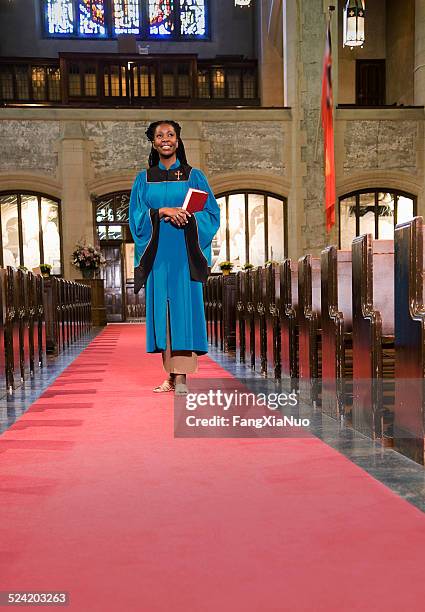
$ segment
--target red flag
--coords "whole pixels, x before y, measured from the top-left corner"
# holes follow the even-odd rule
[[[325,178],[325,198],[326,228],[328,232],[335,223],[335,204],[336,200],[335,177],[334,148],[333,109],[332,80],[332,60],[331,41],[330,22],[328,19],[327,30],[326,43],[323,64],[322,91],[321,112],[323,132],[324,148]]]

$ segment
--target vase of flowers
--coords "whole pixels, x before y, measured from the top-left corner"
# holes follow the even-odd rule
[[[41,275],[45,278],[46,278],[50,277],[51,271],[52,266],[49,264],[40,264],[40,269]]]
[[[72,264],[82,272],[83,278],[88,279],[94,278],[95,272],[105,265],[106,262],[102,254],[92,245],[79,240],[76,245],[72,255]]]
[[[242,269],[246,271],[254,268],[254,265],[251,263],[248,262],[243,265]]]
[[[219,266],[223,275],[229,275],[233,267],[233,263],[229,261],[224,261],[219,264]]]

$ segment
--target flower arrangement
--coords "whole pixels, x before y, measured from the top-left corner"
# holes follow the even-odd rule
[[[49,277],[51,272],[52,266],[49,264],[40,264],[40,271],[43,277]]]
[[[102,254],[92,244],[87,244],[80,240],[76,245],[72,255],[72,261],[73,265],[83,271],[86,270],[96,270],[104,266],[106,262]]]
[[[224,261],[219,263],[219,266],[222,271],[231,271],[234,266],[234,264],[232,262],[228,261]]]
[[[243,270],[247,270],[255,268],[253,267],[255,266],[251,263],[248,262],[244,264],[242,268]]]

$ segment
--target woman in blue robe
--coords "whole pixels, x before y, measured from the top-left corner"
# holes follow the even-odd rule
[[[144,284],[146,289],[146,308],[147,352],[162,352],[164,366],[170,377],[153,390],[158,392],[175,390],[176,393],[187,393],[186,375],[197,370],[197,356],[208,352],[202,285],[206,280],[211,262],[211,243],[220,225],[220,210],[206,178],[200,170],[190,167],[187,162],[178,124],[169,120],[152,123],[146,133],[152,145],[148,169],[139,173],[131,191],[129,215],[130,228],[135,244],[135,294]],[[202,211],[191,214],[181,208],[189,187],[208,192],[208,198]]]

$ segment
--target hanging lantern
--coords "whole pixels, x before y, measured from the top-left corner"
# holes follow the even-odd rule
[[[344,17],[343,34],[343,47],[348,46],[351,48],[359,46],[363,47],[365,39],[364,20],[365,22],[365,5],[364,0],[347,0],[344,10],[343,17]]]

